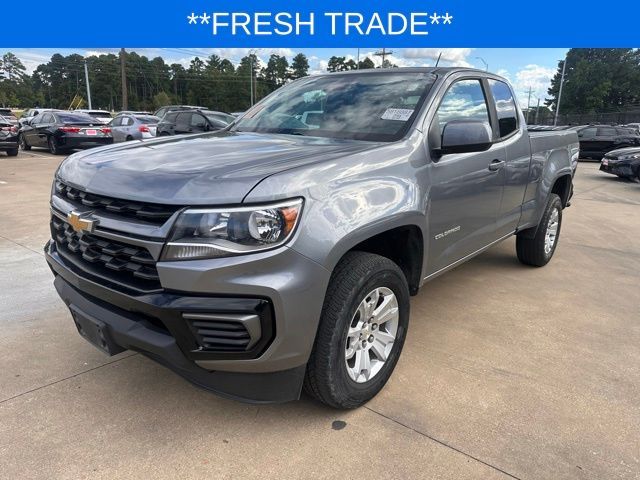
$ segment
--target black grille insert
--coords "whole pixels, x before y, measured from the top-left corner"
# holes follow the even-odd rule
[[[51,232],[57,248],[64,257],[71,260],[77,267],[91,274],[106,278],[117,284],[122,284],[130,288],[146,291],[160,289],[161,287],[155,261],[147,249],[140,247],[111,240],[86,233],[80,234],[74,231],[70,225],[57,217],[53,216],[51,222]]]
[[[260,319],[258,315],[252,314],[232,314],[184,313],[183,317],[188,321],[192,331],[201,350],[224,352],[243,352],[249,350],[260,338],[261,334]]]
[[[86,206],[96,210],[101,210],[113,213],[123,217],[142,220],[157,225],[161,225],[167,221],[174,213],[182,207],[178,206],[167,205],[139,202],[117,199],[85,192],[67,185],[60,181],[56,181],[55,186],[55,190],[58,195],[69,200],[74,204]]]

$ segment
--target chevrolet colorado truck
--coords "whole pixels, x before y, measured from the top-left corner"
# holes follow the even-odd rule
[[[305,77],[276,90],[223,131],[131,142],[69,155],[56,171],[51,194],[51,239],[44,248],[57,291],[68,307],[79,333],[110,356],[126,349],[140,352],[200,386],[226,396],[252,402],[281,402],[299,398],[302,389],[326,404],[339,408],[355,408],[373,397],[387,383],[400,355],[409,326],[410,298],[426,282],[515,234],[517,256],[525,265],[543,266],[552,258],[559,238],[563,212],[572,190],[572,161],[580,148],[575,131],[529,133],[512,89],[503,78],[483,71],[457,68],[421,68],[345,72]]]

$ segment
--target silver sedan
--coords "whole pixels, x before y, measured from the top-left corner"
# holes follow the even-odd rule
[[[156,137],[157,124],[161,120],[157,117],[149,115],[121,114],[114,118],[110,124],[114,143],[122,142],[132,140],[139,140]]]

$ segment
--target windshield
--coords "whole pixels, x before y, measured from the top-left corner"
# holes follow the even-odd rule
[[[105,112],[96,111],[92,111],[90,112],[86,112],[91,116],[97,118],[112,118],[110,114],[111,113]]]
[[[239,119],[233,130],[240,131],[291,134],[375,141],[397,141],[405,135],[419,110],[436,77],[432,73],[400,72],[389,73],[342,74],[313,77],[299,81],[282,88],[254,107]]]

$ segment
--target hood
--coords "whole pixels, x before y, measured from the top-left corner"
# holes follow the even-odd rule
[[[625,148],[622,148],[614,150],[607,152],[605,156],[608,158],[618,159],[621,155],[622,156],[634,154],[640,154],[640,147],[629,147]]]
[[[284,135],[272,135],[249,133],[219,132],[187,136],[177,136],[142,142],[130,142],[73,154],[63,162],[57,174],[62,181],[92,193],[118,198],[156,203],[187,205],[223,204],[240,203],[253,187],[263,179],[278,172],[374,148],[380,144],[366,142]]]

